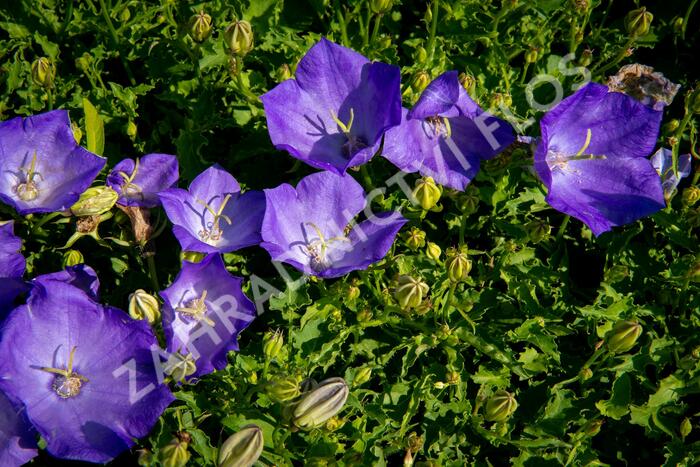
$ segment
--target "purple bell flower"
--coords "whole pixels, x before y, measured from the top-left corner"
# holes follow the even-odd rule
[[[0,340],[0,390],[25,406],[28,419],[46,442],[47,451],[57,457],[105,464],[135,444],[133,440],[146,436],[166,408],[175,399],[168,387],[163,384],[160,371],[154,362],[153,349],[157,349],[157,340],[146,322],[133,320],[123,311],[98,304],[80,289],[57,280],[45,280],[34,284],[27,303],[14,309],[4,323]]]
[[[14,223],[12,221],[4,223],[0,223],[0,278],[13,278],[20,277],[24,274],[26,265],[25,259],[20,252],[22,246],[22,242],[20,238],[14,235]]]
[[[678,176],[674,173],[672,151],[666,148],[660,148],[651,158],[652,165],[661,178],[664,195],[667,200],[671,198],[682,178],[689,176],[691,171],[691,154],[679,155],[678,162]]]
[[[264,193],[252,190],[241,195],[239,183],[231,175],[218,165],[214,165],[196,177],[188,189],[171,188],[159,194],[167,215],[174,225],[173,232],[180,243],[183,250],[206,253],[219,252],[229,252],[260,243],[260,227],[265,208]]]
[[[159,193],[173,186],[177,183],[179,176],[178,162],[176,157],[168,154],[148,154],[139,159],[124,159],[114,167],[107,178],[106,183],[119,194],[118,205],[132,207],[153,208],[160,205]]]
[[[618,92],[610,92],[607,87],[596,83],[589,83],[565,99],[541,119],[541,137],[535,155],[535,169],[549,191],[545,200],[555,209],[581,220],[597,235],[652,214],[665,207],[664,193],[659,175],[648,158],[657,140],[663,112],[648,107],[629,96]]]
[[[342,176],[329,172],[319,172],[303,178],[295,188],[287,184],[265,190],[267,205],[262,228],[262,246],[269,252],[273,260],[288,263],[306,274],[326,278],[340,277],[354,270],[361,270],[382,259],[387,253],[400,229],[407,221],[397,211],[375,215],[356,225],[352,224],[353,219],[367,206],[366,196],[361,186],[348,174]]]
[[[412,110],[403,109],[401,125],[387,131],[382,155],[405,172],[419,172],[423,175],[432,177],[437,183],[462,191],[478,173],[481,160],[493,158],[514,142],[515,138],[512,128],[509,124],[483,111],[469,96],[460,83],[457,71],[448,71],[439,76],[426,87]]]
[[[19,117],[0,123],[0,200],[16,209],[19,214],[42,213],[61,211],[68,209],[77,201],[80,195],[89,187],[105,165],[106,160],[79,146],[75,141],[67,111],[57,110],[25,118]]]
[[[400,72],[399,67],[377,62],[371,62],[359,53],[323,38],[311,48],[298,64],[294,79],[286,80],[261,97],[265,110],[270,137],[276,148],[287,151],[294,157],[314,167],[342,174],[350,167],[366,164],[379,149],[383,135],[387,129],[401,122]]]
[[[227,353],[238,349],[237,335],[254,320],[257,312],[254,305],[241,290],[242,279],[231,275],[227,271],[220,254],[209,254],[199,263],[184,262],[181,271],[171,286],[160,293],[164,300],[163,315],[163,326],[166,338],[168,352],[189,356],[197,369],[190,376],[198,377],[224,368],[227,364]]]
[[[23,465],[33,459],[37,454],[37,445],[35,436],[25,416],[23,407],[14,404],[0,391],[0,465],[7,467],[17,467]]]

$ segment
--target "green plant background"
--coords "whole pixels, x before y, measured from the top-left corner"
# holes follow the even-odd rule
[[[338,280],[313,281],[289,290],[260,247],[224,255],[231,273],[246,277],[257,275],[285,292],[272,298],[255,324],[241,335],[241,352],[232,355],[228,369],[176,389],[177,399],[148,438],[114,464],[155,463],[178,430],[191,435],[189,465],[212,465],[223,439],[251,421],[263,427],[266,446],[260,462],[266,465],[401,465],[409,455],[420,465],[693,465],[700,455],[697,425],[700,412],[700,254],[698,248],[700,210],[676,196],[668,208],[649,218],[595,238],[583,224],[548,207],[543,186],[530,171],[532,149],[520,144],[486,164],[464,194],[445,190],[437,208],[427,213],[413,208],[395,184],[374,202],[376,210],[404,207],[411,224],[444,250],[440,262],[427,258],[424,246],[412,250],[401,236],[386,259],[367,270]],[[568,96],[581,75],[563,75],[556,65],[562,55],[576,54],[569,67],[580,65],[590,50],[593,79],[601,82],[621,64],[639,62],[649,65],[684,86],[663,120],[683,119],[695,81],[700,19],[692,1],[510,0],[395,1],[388,14],[373,14],[367,1],[290,0],[224,1],[17,0],[0,5],[0,119],[29,115],[53,108],[66,108],[85,135],[84,98],[95,106],[104,125],[104,153],[110,163],[152,152],[178,154],[183,186],[209,165],[219,162],[250,190],[295,182],[314,171],[271,146],[259,96],[276,85],[322,35],[376,59],[401,66],[404,105],[413,105],[419,94],[411,87],[419,72],[433,77],[453,68],[470,76],[472,98],[503,116],[502,104],[521,121],[543,116],[527,104],[524,85],[536,74],[548,73],[560,79]],[[73,245],[100,274],[104,302],[126,309],[129,294],[140,287],[153,293],[167,286],[179,271],[179,248],[168,227],[152,244],[159,276],[153,284],[142,250],[132,242],[128,218],[118,212],[100,226],[103,243],[84,237]],[[352,387],[347,407],[323,429],[296,433],[282,422],[282,406],[272,401],[266,388],[282,376],[323,378],[342,375]],[[74,232],[75,223],[18,219],[30,277],[62,268],[63,245]],[[596,350],[614,323],[621,319],[639,321],[644,331],[632,351],[618,355]],[[254,50],[234,64],[224,48],[223,31],[234,19],[250,20],[255,37]],[[392,294],[400,273],[422,278],[431,287],[426,304],[417,310],[402,311]],[[520,407],[506,423],[489,423],[484,418],[484,401],[499,388],[514,393]],[[469,280],[455,285],[447,278],[444,251],[465,245],[473,265]],[[624,23],[626,13],[644,5],[654,14],[651,31],[630,45]],[[692,117],[682,132],[665,125],[658,146],[675,143],[684,154],[695,144],[695,121]],[[367,188],[382,187],[397,169],[377,157],[358,178]],[[46,56],[57,66],[56,80],[48,91],[31,80],[31,62]],[[202,9],[213,17],[212,37],[197,45],[188,34],[189,18]],[[286,341],[280,356],[266,363],[262,348],[264,333],[280,328]],[[540,102],[552,100],[552,89],[544,86],[534,92]],[[42,453],[34,465],[68,465]],[[361,369],[372,369],[367,382],[355,379]],[[522,129],[526,135],[538,136],[537,123]],[[697,182],[697,168],[679,190]],[[15,215],[7,207],[0,207],[3,220]],[[359,298],[347,298],[358,287]]]

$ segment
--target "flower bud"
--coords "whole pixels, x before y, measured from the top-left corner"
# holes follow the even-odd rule
[[[352,284],[348,286],[346,293],[346,297],[349,302],[350,302],[354,301],[358,299],[360,295],[360,288],[356,285]]]
[[[136,320],[145,320],[152,324],[156,323],[160,318],[161,314],[160,310],[160,306],[157,299],[143,290],[142,288],[129,295],[129,315]]]
[[[186,261],[192,263],[198,263],[202,261],[206,255],[204,253],[189,251],[182,251],[180,255],[181,261]]]
[[[341,378],[338,377],[325,380],[320,383],[318,387],[307,393],[303,396],[301,400],[294,408],[292,415],[292,424],[296,427],[302,429],[310,429],[322,426],[326,421],[340,412],[344,405],[349,394],[349,390],[346,382]]]
[[[608,269],[605,273],[604,278],[607,284],[613,284],[621,281],[629,277],[629,268],[624,265],[615,265]]]
[[[580,67],[581,66],[586,67],[590,65],[592,63],[593,55],[593,51],[589,48],[585,48],[587,49],[584,49],[579,60]]]
[[[279,330],[272,332],[268,332],[264,335],[263,340],[263,351],[266,359],[269,360],[275,359],[280,352],[284,344],[284,338],[281,331]]]
[[[458,78],[460,83],[463,87],[470,95],[473,94],[476,82],[475,78],[470,74],[463,72],[458,75]]]
[[[692,429],[692,424],[689,418],[685,417],[681,422],[679,429],[680,434],[682,439],[684,439],[691,433]]]
[[[366,323],[372,320],[373,316],[373,314],[371,310],[367,309],[364,309],[357,313],[357,319],[359,323]]]
[[[355,375],[353,382],[353,386],[360,386],[369,381],[372,375],[372,368],[364,366],[358,369]]]
[[[503,423],[514,413],[518,406],[517,402],[514,395],[504,390],[499,390],[488,399],[485,409],[485,417],[487,421],[496,422]]]
[[[200,12],[190,18],[189,25],[189,35],[194,41],[200,43],[206,40],[210,36],[212,29],[212,17],[202,10]]]
[[[480,194],[478,189],[470,184],[464,192],[459,194],[457,200],[457,204],[460,210],[466,215],[472,214],[477,210],[480,200]]]
[[[427,60],[428,56],[427,52],[425,48],[421,46],[417,46],[416,51],[415,58],[417,63],[425,63]]]
[[[680,17],[680,16],[675,18],[672,22],[672,24],[673,30],[676,35],[680,35],[682,34],[684,21],[683,17]]]
[[[250,22],[243,20],[233,22],[230,26],[228,26],[224,33],[225,42],[231,54],[243,57],[252,50],[254,43],[254,36]]]
[[[538,58],[539,52],[537,48],[532,47],[526,51],[524,56],[526,64],[527,63],[534,63],[536,62]]]
[[[689,186],[683,190],[682,195],[682,201],[685,206],[694,206],[700,199],[700,188],[693,186]]]
[[[422,177],[416,181],[414,189],[412,193],[413,196],[424,210],[430,210],[439,202],[442,192],[439,186],[437,185],[432,177]]]
[[[173,353],[169,355],[164,368],[164,372],[171,377],[174,382],[178,383],[182,383],[186,382],[187,378],[196,372],[197,368],[194,358],[191,354],[183,355],[179,353]]]
[[[189,461],[191,455],[188,450],[188,447],[191,440],[190,435],[184,432],[179,432],[171,442],[160,450],[159,455],[159,461],[163,467],[185,467]]]
[[[33,62],[31,66],[31,75],[34,82],[38,85],[48,89],[52,87],[55,78],[56,72],[55,66],[51,60],[45,57],[41,57]]]
[[[637,9],[633,10],[628,13],[625,19],[625,27],[628,33],[631,38],[638,38],[645,35],[649,32],[650,26],[654,16],[644,7]]]
[[[77,144],[80,144],[82,137],[82,131],[79,125],[75,122],[71,122],[71,129],[75,140]]]
[[[583,426],[583,431],[587,436],[592,437],[596,436],[600,431],[604,422],[604,419],[596,419],[588,422]]]
[[[529,240],[534,243],[538,243],[548,238],[551,232],[551,226],[545,221],[540,219],[536,219],[527,223],[525,226],[525,229],[528,235]]]
[[[393,0],[370,0],[370,7],[373,13],[378,14],[384,14],[390,11],[393,5]]]
[[[301,390],[298,378],[291,376],[280,376],[275,378],[266,385],[266,392],[272,399],[279,403],[284,403],[289,402],[297,398],[301,394]]]
[[[424,282],[407,275],[403,275],[398,278],[398,283],[394,295],[401,308],[405,309],[414,308],[420,305],[423,299],[427,294],[429,290],[429,286]]]
[[[280,66],[276,69],[275,76],[278,82],[281,82],[291,78],[292,76],[291,70],[288,64],[285,63]]]
[[[442,251],[440,247],[436,244],[432,242],[428,242],[426,248],[426,255],[431,259],[434,261],[439,262]]]
[[[414,251],[424,246],[426,239],[426,233],[423,231],[413,226],[406,234],[405,240],[406,244],[410,249]]]
[[[126,131],[127,137],[128,135],[131,140],[134,140],[138,134],[138,128],[135,122],[131,120],[129,120],[127,124]]]
[[[156,460],[153,452],[147,449],[143,449],[136,452],[138,452],[137,464],[141,467],[149,467],[155,464]]]
[[[98,216],[110,210],[116,203],[119,197],[116,191],[109,187],[105,186],[88,188],[80,197],[78,201],[70,208],[72,214],[78,217],[93,216]]]
[[[76,250],[69,250],[64,253],[63,258],[62,264],[63,268],[79,265],[84,263],[84,258],[80,251]]]
[[[680,121],[677,119],[672,119],[663,125],[663,132],[666,134],[672,134],[677,130],[680,125]]]
[[[219,453],[218,462],[218,467],[249,467],[253,465],[261,455],[264,446],[263,431],[256,425],[252,424],[245,427],[227,439],[222,445]]]
[[[430,82],[430,75],[425,71],[418,71],[413,77],[410,85],[414,92],[419,93],[423,91],[427,86]]]
[[[456,385],[460,383],[461,381],[461,376],[459,372],[453,371],[451,371],[447,373],[446,378],[446,383],[452,385]]]
[[[583,13],[587,12],[590,7],[590,0],[571,0],[572,7],[579,13]]]
[[[627,352],[634,347],[643,330],[642,326],[637,321],[619,321],[608,333],[606,337],[606,343],[608,350],[612,353],[623,353]]]
[[[447,271],[449,279],[454,282],[459,282],[464,281],[467,279],[472,268],[472,263],[469,259],[465,251],[453,251],[446,263]]]

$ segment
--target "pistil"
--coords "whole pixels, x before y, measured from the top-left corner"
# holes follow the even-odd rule
[[[204,241],[218,241],[222,238],[223,234],[220,223],[222,219],[230,225],[233,223],[229,216],[223,214],[224,211],[232,195],[227,194],[218,209],[219,210],[215,210],[208,204],[200,199],[196,201],[204,207],[213,217],[211,225],[199,232],[200,238]]]
[[[35,200],[39,196],[40,192],[36,179],[37,176],[42,182],[45,178],[36,169],[37,159],[37,155],[35,151],[30,164],[29,168],[21,168],[19,172],[26,172],[26,176],[24,178],[15,188],[16,193],[21,200],[28,202]]]
[[[207,291],[205,289],[199,298],[192,299],[186,302],[183,307],[176,308],[175,311],[197,321],[201,321],[212,327],[215,325],[214,321],[207,317],[208,308],[206,304]]]
[[[77,347],[73,347],[70,353],[67,368],[63,369],[58,368],[42,367],[41,370],[56,375],[51,387],[57,395],[64,399],[75,397],[79,394],[83,384],[90,381],[87,378],[73,371],[73,365],[74,357]]]

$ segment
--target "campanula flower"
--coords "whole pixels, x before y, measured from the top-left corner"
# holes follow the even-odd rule
[[[0,343],[0,390],[24,405],[29,420],[45,441],[47,451],[57,457],[99,463],[108,462],[133,445],[136,439],[147,435],[163,412],[174,398],[168,387],[162,384],[151,350],[157,347],[157,341],[147,323],[133,320],[123,311],[98,304],[79,288],[56,280],[35,283],[27,302],[12,311],[3,325]]]
[[[264,193],[257,191],[249,191],[243,194],[237,181],[231,175],[218,165],[214,165],[195,178],[188,189],[171,188],[159,194],[167,215],[174,225],[173,232],[184,250],[204,253],[217,252],[231,252],[248,246],[257,245],[260,241],[260,227],[265,208]]]
[[[4,223],[0,222],[0,278],[9,278],[20,277],[24,274],[25,268],[25,260],[20,252],[22,245],[21,239],[14,235],[14,223],[11,221]]]
[[[199,263],[183,262],[182,270],[170,287],[161,292],[164,302],[162,314],[168,352],[191,356],[196,369],[190,376],[198,377],[224,368],[227,364],[227,355],[229,351],[238,350],[237,335],[252,322],[256,315],[255,305],[243,294],[241,287],[242,279],[228,273],[220,254],[209,254]]]
[[[24,408],[13,403],[0,391],[0,465],[8,467],[12,467],[24,465],[37,455],[37,443],[34,435],[24,413]]]
[[[319,172],[303,178],[295,188],[287,184],[265,190],[267,205],[262,228],[262,246],[269,252],[273,260],[287,263],[307,274],[325,278],[339,277],[351,271],[365,269],[371,264],[381,260],[387,253],[400,229],[407,221],[397,211],[375,215],[357,225],[353,225],[353,219],[366,208],[367,201],[362,187],[348,174],[342,176],[329,172]]]
[[[135,160],[131,159],[124,159],[113,168],[106,180],[108,186],[115,190],[120,195],[118,203],[123,206],[153,208],[160,205],[159,193],[175,185],[179,177],[179,171],[177,157],[166,154],[149,154]]]
[[[682,178],[688,177],[691,171],[691,154],[680,155],[678,161],[678,175],[674,174],[672,151],[666,148],[660,148],[651,158],[652,165],[661,178],[664,195],[667,200],[671,198]]]
[[[0,200],[16,209],[19,214],[42,213],[66,210],[77,201],[81,193],[88,188],[105,165],[106,160],[77,145],[72,131],[68,113],[62,109],[25,118],[19,117],[0,123]]]
[[[457,71],[447,71],[429,84],[411,110],[403,109],[401,125],[387,131],[382,155],[403,171],[420,173],[435,180],[439,184],[463,191],[478,172],[481,160],[490,159],[501,152],[514,141],[513,130],[509,124],[483,111],[469,96],[460,83]]]
[[[541,137],[535,153],[535,169],[549,191],[545,200],[554,208],[583,221],[596,236],[614,227],[627,224],[654,213],[665,206],[664,194],[660,177],[648,157],[654,147],[658,136],[662,113],[622,93],[609,91],[607,87],[596,83],[589,83],[561,102],[541,119]]]
[[[273,144],[279,149],[288,151],[292,156],[314,167],[342,174],[350,167],[363,165],[379,150],[384,131],[401,122],[400,72],[399,67],[377,62],[371,62],[360,54],[323,38],[308,51],[298,64],[294,79],[286,80],[261,97],[265,110],[269,133]]]

